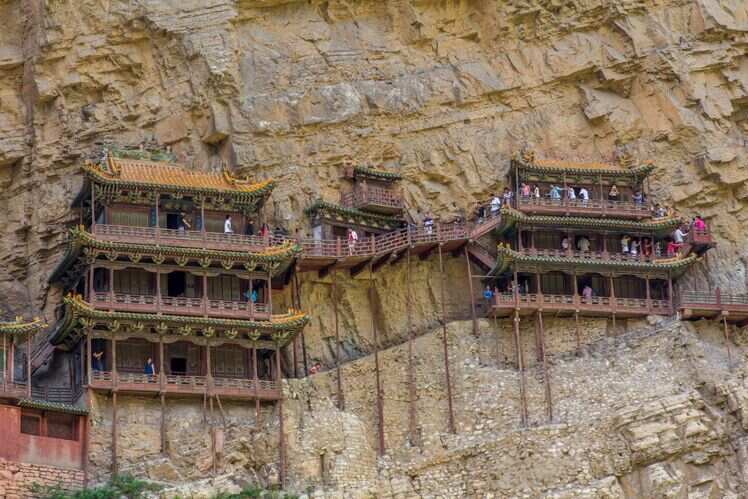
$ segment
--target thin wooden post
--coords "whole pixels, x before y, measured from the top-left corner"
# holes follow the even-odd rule
[[[3,334],[3,361],[4,359],[3,366],[3,391],[7,393],[7,387],[8,377],[7,373],[8,369],[8,356],[7,339],[7,335]]]
[[[11,385],[15,384],[15,339],[11,337],[10,350],[10,362],[9,367],[10,377],[9,375]]]
[[[112,338],[111,342],[112,346],[112,376],[114,388],[116,391],[118,384],[117,358],[116,355],[116,333],[112,333]]]
[[[726,344],[728,359],[728,369],[732,372],[732,366],[731,353],[730,342],[729,331],[727,321],[727,316],[725,312],[726,311],[722,311],[722,317],[724,333]]]
[[[252,276],[253,275],[250,275],[249,284],[249,294],[250,298],[249,303],[249,316],[251,320],[254,319],[255,311],[255,303],[252,299],[252,295],[254,288],[254,282]]]
[[[470,298],[471,307],[472,329],[473,335],[477,337],[478,335],[478,326],[476,312],[476,308],[474,291],[473,286],[473,280],[471,267],[467,248],[466,244],[463,249],[466,263]]]
[[[268,312],[269,316],[268,320],[272,322],[273,316],[272,292],[272,275],[270,269],[268,269],[267,274],[267,296]]]
[[[412,308],[411,285],[411,250],[409,246],[407,250],[406,271],[406,324],[408,331],[408,383],[409,405],[409,435],[411,446],[419,445],[420,441],[417,434],[417,418],[416,395],[415,365],[414,352],[414,344],[415,338],[412,323]]]
[[[514,323],[514,343],[516,354],[516,359],[519,373],[520,389],[520,421],[522,427],[526,427],[528,423],[528,416],[526,392],[526,376],[524,368],[524,361],[520,336],[519,325],[520,321],[519,310],[515,308]]]
[[[91,337],[92,333],[92,328],[88,327],[86,330],[86,355],[87,377],[87,383],[89,387],[92,382],[92,357],[93,353],[92,348],[92,341]]]
[[[300,334],[301,335],[302,357],[304,369],[304,375],[308,377],[308,360],[305,339],[303,329]],[[302,306],[301,303],[300,284],[298,278],[298,274],[294,271],[294,280],[296,284],[296,306],[300,311]]]
[[[112,459],[112,475],[114,476],[118,475],[117,453],[118,427],[117,424],[117,392],[115,389],[112,393],[112,443],[111,447]]]
[[[376,406],[378,425],[378,455],[383,455],[385,451],[384,426],[383,403],[379,364],[379,340],[376,324],[374,298],[373,296],[374,286],[372,262],[369,262],[369,287],[368,291],[372,324],[374,347],[375,374],[376,392]]]
[[[213,388],[212,383],[212,376],[211,353],[210,342],[208,339],[206,342],[206,367],[207,389],[210,396]]]
[[[646,304],[647,310],[650,314],[652,309],[651,297],[650,286],[650,282],[649,275],[647,274],[645,275],[646,299]]]
[[[579,316],[579,311],[575,310],[574,316],[575,320],[575,331],[577,355],[581,354],[581,341],[580,337]]]
[[[27,338],[26,343],[27,343],[26,354],[26,368],[27,376],[26,374],[27,390],[27,396],[30,400],[32,397],[31,372],[31,333],[26,334]]]
[[[166,417],[165,410],[166,412],[165,399],[165,393],[161,390],[160,397],[161,418],[160,431],[160,437],[161,453],[164,454],[166,453]]]
[[[166,431],[165,398],[165,383],[166,379],[164,363],[164,349],[163,336],[159,334],[159,382],[160,388],[161,410],[161,420],[160,431],[161,453],[166,453]]]
[[[440,274],[441,313],[443,333],[442,339],[443,341],[443,348],[445,373],[445,377],[448,405],[448,428],[450,433],[456,433],[454,418],[451,381],[449,365],[448,339],[445,297],[445,280],[441,242],[438,246],[438,250]]]
[[[96,233],[96,226],[95,203],[95,191],[96,187],[94,182],[92,180],[91,183],[91,198],[92,220],[91,226],[92,230],[92,233]]]
[[[617,327],[616,326],[616,311],[617,307],[613,276],[612,273],[609,277],[610,295],[610,302],[612,309],[612,325],[613,333],[615,336]]]
[[[158,191],[155,196],[155,237],[157,246],[160,242],[160,215],[159,210],[160,198],[160,194]]]
[[[340,367],[341,357],[341,348],[339,332],[338,302],[337,287],[337,270],[333,269],[332,272],[332,285],[331,289],[334,312],[335,336],[336,347],[335,352],[335,360],[337,384],[337,404],[339,410],[344,410],[344,397],[342,385],[342,376]]]
[[[544,380],[545,388],[545,394],[547,413],[549,423],[553,422],[553,410],[550,374],[545,348],[543,314],[539,309],[538,314],[538,326],[537,331],[539,335],[538,341],[540,348],[541,357]]]
[[[252,353],[252,372],[254,392],[255,406],[255,428],[258,429],[259,427],[260,410],[259,387],[258,371],[257,356],[257,350],[256,346],[251,349]]]
[[[283,410],[282,375],[280,351],[279,345],[276,351],[276,364],[278,385],[281,391],[280,398],[278,399],[279,421],[279,477],[281,488],[285,488],[286,474],[286,457],[284,425]]]
[[[672,277],[671,273],[669,273],[668,278],[668,291],[669,309],[672,314],[673,308],[673,286]]]

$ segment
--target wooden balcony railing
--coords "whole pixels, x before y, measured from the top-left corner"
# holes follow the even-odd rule
[[[119,293],[103,292],[94,292],[91,304],[94,308],[119,311],[150,313],[173,313],[179,315],[206,316],[224,318],[230,318],[270,320],[270,311],[268,303],[259,303],[218,300],[199,298],[176,297]]]
[[[596,296],[585,298],[581,295],[547,294],[532,293],[526,294],[499,293],[494,296],[493,307],[497,309],[506,309],[523,308],[555,310],[577,310],[607,312],[616,312],[639,313],[646,315],[651,313],[660,314],[670,314],[670,305],[668,300]]]
[[[156,392],[163,391],[167,393],[201,395],[206,393],[229,396],[238,396],[251,398],[256,395],[262,398],[276,398],[280,396],[280,386],[277,381],[258,379],[213,377],[193,375],[158,374],[154,375],[105,371],[91,371],[91,387],[95,389],[103,389],[110,390],[115,388],[120,391],[147,392]]]
[[[562,198],[558,199],[543,197],[539,198],[518,196],[518,207],[529,211],[553,214],[582,214],[587,215],[594,214],[626,217],[643,218],[650,215],[650,211],[646,204],[623,201],[595,200],[591,199],[586,201],[579,199],[570,200]]]
[[[686,308],[690,307],[697,308],[705,306],[715,307],[719,307],[723,306],[728,307],[735,306],[748,308],[748,294],[738,294],[722,293],[718,290],[708,292],[692,291],[685,291],[680,293],[679,301],[679,305]]]
[[[524,248],[519,252],[529,256],[538,256],[553,257],[585,259],[595,261],[632,262],[651,263],[657,259],[652,255],[646,256],[639,252],[636,256],[628,253],[613,252],[583,251],[574,250],[552,249]]]
[[[697,245],[713,245],[713,239],[711,234],[708,228],[699,230],[697,229],[691,228],[686,239],[686,244]]]
[[[389,211],[393,211],[402,210],[404,206],[402,195],[398,192],[390,189],[373,186],[357,187],[352,191],[341,194],[341,204],[346,207],[361,209],[370,209],[385,208]]]
[[[0,396],[15,398],[20,397],[26,397],[28,394],[27,384],[24,382],[15,381],[11,382],[11,380],[5,378],[0,372]]]

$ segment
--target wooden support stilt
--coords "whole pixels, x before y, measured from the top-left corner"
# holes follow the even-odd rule
[[[166,453],[166,412],[165,397],[165,393],[162,391],[160,395],[161,409],[160,439],[161,453],[164,454]]]
[[[550,424],[553,420],[553,410],[550,373],[545,350],[544,331],[544,324],[542,311],[538,311],[538,329],[537,329],[539,336],[538,340],[539,342],[545,389],[545,395],[548,421]]]
[[[443,331],[443,348],[446,386],[448,405],[448,429],[450,433],[456,433],[454,417],[451,381],[449,362],[448,340],[445,295],[445,275],[443,262],[442,245],[438,244],[438,251],[440,274],[441,313],[441,319]]]
[[[118,474],[117,451],[118,430],[117,415],[117,391],[115,390],[112,394],[112,433],[111,456],[112,461],[111,466],[112,475],[115,476]]]
[[[409,405],[409,437],[411,446],[421,445],[417,432],[416,384],[415,373],[414,345],[415,337],[412,322],[412,308],[411,285],[411,252],[409,247],[407,250],[406,273],[406,325],[408,332],[408,383]]]
[[[31,334],[27,332],[26,337],[26,370],[27,396],[30,400],[32,397],[32,391],[31,368]]]
[[[474,336],[478,337],[478,325],[477,320],[475,298],[473,286],[473,279],[470,261],[467,246],[466,244],[464,247],[464,254],[467,270],[471,308],[472,330]]]
[[[497,368],[501,368],[503,361],[501,357],[502,348],[501,341],[501,336],[499,328],[498,321],[496,314],[494,312],[493,320],[494,318],[494,329],[496,332],[496,352]]]
[[[732,370],[732,364],[731,353],[730,342],[729,331],[727,321],[727,317],[723,311],[722,317],[724,333],[726,344],[728,359],[728,367],[731,372]]]
[[[302,354],[304,370],[304,377],[308,376],[308,361],[307,352],[304,333],[303,330],[299,333],[301,337]],[[294,278],[296,294],[296,306],[298,310],[301,310],[302,305],[301,303],[300,286],[297,273],[294,273]]]
[[[282,375],[280,349],[276,349],[276,366],[277,372],[276,377],[281,388],[281,395],[277,403],[278,404],[279,424],[279,478],[281,489],[285,488],[286,478],[286,445],[284,427],[283,407],[282,380]]]
[[[378,429],[378,451],[379,455],[383,455],[385,451],[384,426],[383,403],[383,396],[381,384],[379,362],[379,339],[376,324],[374,298],[373,294],[374,290],[373,271],[370,261],[369,274],[369,287],[368,291],[372,324],[374,348],[376,395],[376,406]]]
[[[528,421],[528,414],[526,392],[526,376],[524,368],[524,362],[519,327],[520,319],[518,310],[515,310],[514,323],[514,343],[516,354],[516,358],[520,381],[520,422],[522,427],[527,427]]]
[[[252,371],[254,391],[255,407],[255,427],[259,430],[260,420],[260,409],[259,390],[258,367],[257,349],[254,346],[252,349]]]
[[[332,287],[331,289],[334,312],[335,336],[335,340],[336,344],[335,349],[335,362],[336,370],[337,392],[337,404],[339,410],[344,410],[344,397],[342,383],[342,376],[340,367],[341,359],[341,345],[339,333],[338,301],[337,288],[337,270],[332,270]]]
[[[216,436],[214,422],[214,406],[213,397],[209,395],[208,397],[209,403],[209,424],[211,440],[211,471],[214,477],[217,473],[217,461],[216,440]]]
[[[580,334],[579,315],[579,311],[575,310],[574,314],[575,322],[575,329],[576,345],[577,355],[581,355],[581,341]]]
[[[8,356],[7,339],[7,335],[3,335],[3,357],[4,355],[3,362],[3,391],[7,394],[7,389],[8,377],[7,373],[8,369]]]

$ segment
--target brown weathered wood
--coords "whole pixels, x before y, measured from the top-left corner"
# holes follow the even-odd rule
[[[722,315],[723,327],[726,344],[727,353],[728,357],[728,367],[731,372],[732,370],[732,366],[730,342],[729,331],[727,321],[727,316],[723,310]]]
[[[547,360],[547,356],[545,350],[544,327],[543,316],[542,311],[538,311],[538,326],[539,341],[543,373],[544,378],[545,394],[548,421],[550,424],[553,420],[553,408],[551,387],[550,372]]]
[[[161,453],[166,453],[166,414],[165,397],[165,393],[162,391],[160,395],[161,408],[160,437]]]
[[[517,365],[519,373],[520,397],[520,422],[522,427],[526,427],[528,423],[528,414],[526,392],[526,376],[524,368],[524,362],[521,343],[519,327],[520,319],[518,310],[516,310],[513,322],[514,330],[514,340]]]
[[[32,391],[31,368],[31,333],[26,333],[26,341],[27,345],[26,350],[26,370],[27,396],[29,399],[32,398]]]
[[[474,336],[478,337],[478,326],[476,310],[475,297],[473,285],[473,279],[467,244],[463,248],[466,265],[469,288],[471,308],[472,330]]]
[[[420,439],[418,438],[417,427],[416,389],[414,347],[415,335],[412,324],[411,270],[411,257],[410,248],[407,249],[406,274],[406,325],[408,332],[408,383],[409,405],[409,437],[411,446],[420,445]]]
[[[374,297],[374,286],[373,271],[370,265],[369,272],[369,287],[368,291],[373,334],[374,350],[375,372],[376,398],[376,407],[378,431],[378,454],[383,456],[385,449],[383,403],[383,396],[380,377],[379,354],[379,339],[376,324]]]
[[[332,276],[331,299],[333,303],[335,331],[335,340],[336,344],[335,353],[336,378],[337,386],[337,402],[339,410],[344,410],[344,397],[342,385],[341,360],[341,345],[339,331],[338,300],[337,287],[337,271],[333,271]]]
[[[255,428],[259,428],[260,414],[259,384],[258,376],[257,353],[257,349],[252,347],[252,375],[254,383],[255,414]]]
[[[283,406],[283,395],[282,392],[277,404],[278,404],[279,420],[279,478],[281,489],[285,488],[286,478],[286,444],[284,427]],[[282,374],[280,358],[280,349],[276,349],[276,357],[277,379],[280,386],[282,387]]]
[[[117,412],[117,393],[115,389],[112,394],[112,441],[111,446],[112,470],[112,475],[118,475],[117,448],[118,433]]]
[[[446,387],[448,406],[448,430],[452,433],[456,433],[454,417],[450,371],[449,362],[448,339],[447,325],[446,308],[445,276],[442,251],[442,246],[438,245],[438,250],[440,277],[441,311],[441,318],[443,333],[442,337]]]

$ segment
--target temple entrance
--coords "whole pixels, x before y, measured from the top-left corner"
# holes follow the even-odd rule
[[[166,218],[166,227],[169,229],[177,230],[179,227],[180,218],[179,213],[167,213]]]
[[[187,372],[187,359],[183,357],[172,357],[170,360],[170,373],[174,375],[185,375]]]
[[[167,292],[168,296],[176,297],[184,295],[186,290],[186,277],[184,272],[172,272],[167,275]]]

